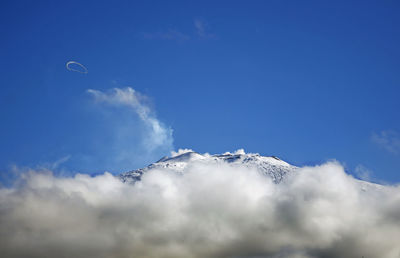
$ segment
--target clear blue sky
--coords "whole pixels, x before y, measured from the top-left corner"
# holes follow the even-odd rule
[[[356,167],[371,171],[374,181],[400,182],[400,5],[398,1],[145,1],[1,1],[0,6],[0,86],[0,170],[4,177],[13,165],[33,167],[64,160],[62,167],[69,170],[96,173],[106,169],[116,172],[129,168],[102,162],[108,156],[127,149],[133,149],[132,169],[143,166],[168,153],[163,149],[141,157],[139,142],[143,131],[137,118],[122,111],[95,108],[86,89],[106,90],[114,87],[123,88],[128,86],[149,97],[158,119],[173,130],[174,148],[191,148],[199,152],[218,153],[243,148],[247,151],[277,156],[296,165],[317,164],[332,159],[342,162],[350,173],[356,173]],[[73,59],[85,65],[90,73],[82,74],[66,70],[65,62]],[[115,140],[115,131],[128,130],[118,149],[110,148]],[[92,157],[85,162],[83,156]]]

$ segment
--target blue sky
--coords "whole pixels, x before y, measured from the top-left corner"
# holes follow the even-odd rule
[[[0,5],[0,68],[2,72],[0,79],[0,170],[3,177],[10,174],[13,166],[49,166],[60,170],[98,173],[107,170],[115,172],[141,167],[167,154],[171,149],[191,148],[199,152],[219,153],[243,148],[248,152],[277,156],[295,165],[317,164],[333,159],[342,162],[351,174],[369,174],[373,181],[400,182],[400,72],[400,15],[400,4],[396,1],[147,1],[140,2],[130,1],[2,1]],[[144,143],[150,135],[148,125],[130,106],[101,104],[88,93],[88,88],[112,97],[112,88],[126,89],[130,86],[140,98],[141,107],[149,108],[150,119],[156,119],[165,130],[173,132],[173,145],[163,145],[149,150]],[[82,63],[90,72],[83,74],[67,70],[64,64],[71,60]],[[121,153],[131,158],[118,162]]]

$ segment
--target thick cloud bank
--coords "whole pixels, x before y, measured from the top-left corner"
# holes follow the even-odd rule
[[[49,172],[28,171],[14,187],[0,189],[0,257],[200,257],[310,257],[339,257],[392,258],[400,256],[400,188],[392,186],[375,186],[371,184],[363,184],[346,174],[339,164],[333,163],[299,169],[294,176],[279,184],[272,183],[270,179],[248,168],[233,168],[221,164],[207,165],[194,163],[188,167],[182,176],[167,170],[152,170],[147,173],[134,185],[124,184],[109,173],[94,177],[79,174],[72,178],[55,177]]]

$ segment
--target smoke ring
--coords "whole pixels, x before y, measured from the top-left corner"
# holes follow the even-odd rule
[[[74,61],[68,61],[66,64],[66,69],[68,69],[70,71],[78,72],[83,74],[87,74],[88,73],[88,69],[85,66],[78,62]],[[75,69],[70,67],[71,64],[74,64],[82,68],[84,70]]]

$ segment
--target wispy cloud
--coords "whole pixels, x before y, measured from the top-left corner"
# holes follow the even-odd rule
[[[152,151],[157,148],[162,147],[167,147],[168,149],[172,149],[173,142],[172,133],[172,129],[165,126],[156,116],[154,111],[145,103],[146,97],[136,91],[132,88],[129,87],[125,88],[114,88],[107,92],[91,89],[86,91],[93,96],[96,102],[117,106],[123,106],[128,107],[138,115],[139,117],[149,129],[149,135],[144,140],[148,151]]]
[[[215,34],[209,33],[208,28],[208,23],[201,19],[195,19],[194,22],[194,26],[196,30],[197,35],[202,38],[213,38],[216,36],[214,35]]]
[[[400,152],[400,135],[397,131],[391,130],[385,130],[378,133],[373,133],[371,137],[371,139],[373,142],[389,152],[395,154],[399,154]]]
[[[202,37],[204,37],[206,35],[205,30],[205,26],[204,22],[200,21],[202,20],[195,19],[194,21],[194,25],[196,29],[198,35]]]
[[[215,34],[211,33],[210,33],[208,24],[205,20],[197,18],[198,19],[194,19],[193,24],[195,31],[194,36],[192,31],[192,33],[186,33],[179,30],[175,28],[170,28],[164,31],[161,31],[146,33],[143,34],[143,38],[147,39],[162,40],[169,40],[181,42],[190,40],[194,38],[200,38],[204,39],[211,38],[216,38]]]
[[[145,39],[156,39],[167,40],[171,40],[180,41],[178,42],[186,41],[190,39],[190,36],[181,32],[176,29],[168,29],[168,30],[164,32],[146,33],[143,35]]]
[[[373,173],[372,170],[371,170],[364,166],[360,164],[361,165],[357,165],[355,169],[355,173],[357,177],[363,180],[370,181]]]

